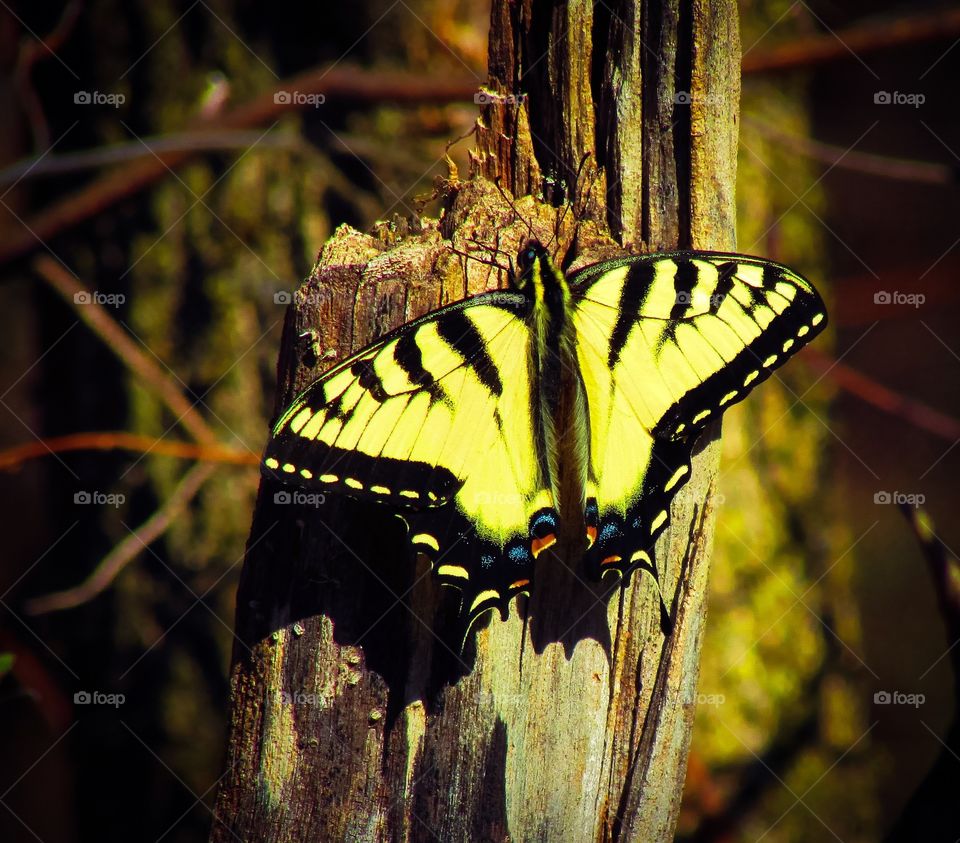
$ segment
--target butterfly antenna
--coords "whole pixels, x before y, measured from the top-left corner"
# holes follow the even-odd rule
[[[512,258],[508,255],[508,265],[504,266],[496,260],[482,258],[471,252],[463,251],[451,246],[452,253],[466,259],[472,260],[484,265],[490,266],[507,275],[508,280],[513,284],[513,269]],[[488,246],[475,239],[471,238],[467,241],[476,245],[482,250],[495,255],[494,256],[508,254],[497,246]]]
[[[516,206],[515,197],[508,195],[501,185],[498,177],[494,182],[495,186],[503,199],[510,207],[514,214],[528,229],[528,239],[535,240],[539,240],[533,227],[530,221],[521,214]]]
[[[582,157],[575,175],[574,184],[569,203],[566,204],[558,224],[558,229],[562,224],[568,211],[575,206],[580,193],[579,186],[581,177],[587,161],[591,156],[591,152],[587,151]],[[587,187],[588,197],[592,187],[592,183]]]
[[[591,154],[589,151],[584,153],[578,166],[575,176],[574,183],[569,202],[565,202],[562,212],[556,222],[553,235],[546,247],[548,250],[555,241],[558,242],[560,233],[567,214],[574,206],[579,195],[579,183],[585,165]],[[562,263],[567,263],[566,257]]]

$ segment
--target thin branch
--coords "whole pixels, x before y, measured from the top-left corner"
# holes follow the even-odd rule
[[[52,31],[40,41],[28,35],[22,39],[14,72],[14,83],[20,95],[20,104],[24,111],[30,124],[35,148],[45,150],[50,146],[49,126],[40,100],[32,83],[31,73],[34,66],[53,55],[64,44],[71,33],[79,17],[83,4],[78,0],[72,0],[65,7],[60,19]]]
[[[903,16],[880,23],[859,23],[843,29],[793,40],[771,49],[750,51],[743,57],[742,68],[744,74],[782,71],[811,66],[870,52],[932,41],[944,41],[960,36],[960,8],[910,16]]]
[[[191,468],[171,495],[155,513],[112,549],[97,566],[88,578],[79,585],[66,590],[49,594],[26,601],[24,608],[28,614],[35,615],[75,607],[91,600],[107,588],[128,563],[138,556],[140,552],[162,535],[182,512],[199,491],[203,484],[215,471],[216,466],[208,463],[202,463]]]
[[[807,347],[803,355],[807,362],[846,391],[875,407],[900,418],[919,428],[952,442],[960,440],[960,422],[919,401],[902,395],[867,376],[812,347]]]
[[[52,258],[46,255],[39,255],[32,263],[33,269],[59,293],[78,315],[105,343],[109,349],[163,401],[175,416],[198,442],[209,445],[217,445],[217,436],[196,409],[185,397],[173,379],[145,354],[113,318],[73,276]]]
[[[124,450],[142,454],[160,455],[200,461],[242,465],[257,465],[260,458],[248,452],[226,446],[199,444],[161,439],[144,435],[119,431],[77,433],[46,439],[17,446],[0,452],[0,471],[13,469],[30,460],[56,453],[84,450]]]
[[[901,159],[861,152],[799,136],[784,131],[775,126],[753,117],[743,116],[744,125],[761,135],[776,141],[786,148],[812,159],[836,167],[888,178],[904,180],[916,183],[952,184],[957,181],[955,170],[948,165]]]
[[[279,103],[275,94],[322,94],[327,101],[340,100],[352,104],[389,102],[400,103],[428,103],[471,102],[478,85],[476,78],[447,79],[400,73],[372,73],[341,65],[333,69],[315,68],[279,83],[277,87],[231,110],[206,119],[197,119],[187,130],[219,129],[224,130],[247,128],[275,121],[285,112],[303,108],[303,98],[281,97]],[[0,264],[30,253],[42,244],[66,230],[108,209],[121,199],[137,193],[196,155],[196,149],[176,149],[113,168],[83,188],[63,198],[26,220],[25,225],[15,229],[0,243]]]
[[[22,159],[0,170],[0,185],[11,184],[26,178],[57,176],[155,156],[170,152],[189,152],[193,153],[246,149],[254,145],[275,149],[300,150],[312,150],[298,133],[278,130],[267,134],[254,130],[228,130],[210,129],[201,131],[189,131],[98,147],[59,155],[49,154]]]

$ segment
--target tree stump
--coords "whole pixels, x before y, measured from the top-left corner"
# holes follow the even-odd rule
[[[656,586],[648,575],[635,571],[626,587],[585,581],[578,559],[539,558],[533,595],[512,602],[506,622],[495,617],[475,627],[464,654],[444,635],[456,610],[456,595],[437,587],[424,560],[411,558],[401,522],[376,508],[329,496],[297,497],[265,481],[261,486],[238,595],[228,766],[218,796],[212,840],[660,841],[673,839],[693,718],[713,521],[709,494],[718,459],[718,425],[700,438],[690,482],[673,502],[670,527],[655,549],[662,594],[672,622],[664,631]],[[729,249],[734,246],[734,185],[740,57],[735,3],[615,3],[612,12],[586,2],[518,4],[494,0],[487,103],[480,110],[471,178],[440,184],[446,206],[441,219],[382,224],[370,236],[342,227],[327,244],[288,312],[278,367],[278,413],[317,375],[384,332],[439,306],[505,283],[498,268],[465,257],[481,245],[512,254],[533,234],[562,256],[573,245],[575,269],[619,252],[682,247]],[[559,204],[569,198],[572,211],[530,197],[530,192]]]

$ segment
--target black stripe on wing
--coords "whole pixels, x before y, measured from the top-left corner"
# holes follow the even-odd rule
[[[718,277],[716,285],[710,299],[710,313],[716,315],[732,291],[734,286],[734,280],[737,269],[737,263],[734,261],[727,261],[717,265]]]
[[[401,334],[394,349],[394,360],[401,369],[405,372],[411,383],[427,391],[430,395],[432,401],[442,400],[446,394],[433,375],[424,368],[422,352],[416,340],[415,331],[408,331]]]
[[[647,293],[652,282],[655,271],[654,262],[637,262],[630,267],[621,292],[618,317],[610,338],[608,357],[608,365],[611,369],[618,363],[621,353],[629,338],[631,332],[637,321]]]
[[[488,353],[485,341],[473,323],[462,311],[456,311],[440,317],[437,321],[438,334],[446,343],[462,357],[466,364],[474,370],[482,384],[494,395],[498,397],[502,394],[503,386],[498,368]]]

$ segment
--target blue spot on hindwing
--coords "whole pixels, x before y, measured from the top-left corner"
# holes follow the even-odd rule
[[[520,545],[513,545],[508,549],[507,554],[510,561],[518,565],[523,565],[529,562],[531,555],[527,547]]]
[[[619,526],[619,525],[613,522],[607,522],[602,528],[599,534],[598,541],[603,542],[609,541],[615,538],[622,536],[622,531]]]

